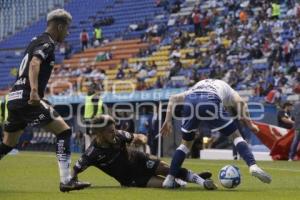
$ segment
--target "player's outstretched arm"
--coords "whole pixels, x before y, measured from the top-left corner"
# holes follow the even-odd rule
[[[166,117],[161,129],[160,132],[163,136],[169,135],[172,131],[172,116],[174,108],[177,104],[183,103],[187,94],[187,92],[181,92],[183,93],[176,94],[171,96],[169,100],[166,115]]]
[[[37,57],[33,56],[33,57],[30,63],[29,68],[29,78],[31,90],[30,94],[30,98],[28,103],[32,105],[39,105],[40,103],[40,98],[38,94],[38,77],[40,69],[41,60]]]
[[[241,97],[237,92],[235,92],[234,99],[233,107],[239,118],[250,130],[256,133],[259,131],[258,127],[253,123],[250,117],[249,111],[248,109],[248,105]]]
[[[142,134],[133,134],[133,137],[132,144],[140,145],[147,144],[148,139],[147,136],[146,136]]]
[[[84,153],[78,161],[77,161],[73,167],[72,174],[72,179],[76,179],[77,181],[78,174],[82,173],[84,171],[90,166],[90,163],[86,157]]]

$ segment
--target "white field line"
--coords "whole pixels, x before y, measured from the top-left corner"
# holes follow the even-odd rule
[[[209,163],[202,160],[200,160],[196,162],[191,162],[188,160],[187,159],[184,163],[191,165],[195,165],[200,166],[198,165],[205,166],[218,166],[223,164],[221,162],[220,164],[214,163]],[[31,154],[24,153],[20,152],[22,153],[16,154],[20,156],[31,157],[50,157],[56,158],[55,152],[54,155],[38,154],[33,153]],[[280,171],[284,171],[291,172],[300,173],[300,168],[299,170],[297,169],[278,168],[267,167],[263,167],[263,169],[269,170]],[[239,165],[240,168],[247,168],[249,167],[245,165],[247,164],[243,164],[242,166]],[[233,160],[229,160],[227,161],[231,161]],[[224,161],[223,159],[222,161]],[[296,160],[295,162],[297,162]],[[288,161],[287,162],[288,164]]]
[[[189,162],[188,160],[184,163],[188,163],[190,165],[197,165],[212,166],[218,166],[223,164],[209,163],[208,163],[204,161],[204,162],[200,160],[198,160],[200,161],[196,163],[194,162]],[[280,168],[264,167],[262,168],[268,170],[282,171],[293,172],[300,173],[300,168],[299,170],[295,169]],[[241,167],[239,164],[239,168],[247,168],[249,167],[245,165],[247,164],[243,164]]]

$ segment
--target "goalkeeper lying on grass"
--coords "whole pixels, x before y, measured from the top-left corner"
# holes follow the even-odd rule
[[[169,167],[165,162],[158,159],[145,153],[130,149],[131,148],[126,146],[131,143],[146,143],[146,137],[138,134],[133,134],[120,130],[116,130],[114,119],[108,115],[104,115],[93,119],[91,125],[92,135],[94,139],[91,145],[76,163],[73,169],[73,179],[77,181],[77,175],[85,170],[90,166],[94,166],[116,179],[122,186],[133,187],[146,187],[159,188],[161,187],[165,177],[169,171]],[[188,182],[198,184],[202,187],[208,190],[212,190],[217,188],[213,181],[210,178],[212,173],[208,172],[204,172],[199,175],[191,171],[181,167],[180,172],[176,178],[176,183],[177,187],[182,187]]]

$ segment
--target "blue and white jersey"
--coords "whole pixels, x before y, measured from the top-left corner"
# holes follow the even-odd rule
[[[188,94],[191,93],[195,93],[204,92],[213,93],[217,95],[220,99],[222,102],[224,106],[232,106],[232,105],[234,101],[234,96],[237,92],[232,89],[227,83],[221,80],[213,79],[206,79],[201,81],[200,81],[188,90]]]

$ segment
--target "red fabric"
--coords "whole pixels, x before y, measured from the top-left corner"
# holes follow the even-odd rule
[[[294,92],[298,94],[300,94],[300,84],[299,83],[295,85],[293,89]]]
[[[86,33],[82,33],[81,36],[81,41],[88,41],[88,34]]]
[[[204,27],[208,26],[209,22],[209,18],[207,17],[206,17],[200,22],[202,23],[202,27]]]
[[[298,6],[297,9],[297,17],[300,17],[300,6]]]
[[[284,45],[284,48],[283,48],[285,55],[289,53],[290,51],[289,43],[287,41]]]
[[[263,144],[267,146],[270,150],[270,156],[271,154],[273,160],[288,160],[288,156],[291,144],[295,133],[294,129],[286,130],[288,132],[284,135],[276,126],[271,126],[265,123],[253,122],[258,126],[259,130],[259,131],[256,135],[261,141]],[[296,159],[299,160],[300,156],[300,149],[298,149]]]
[[[194,13],[193,20],[194,25],[195,24],[199,24],[200,22],[200,14],[198,13]]]
[[[274,89],[270,91],[265,98],[265,101],[268,103],[274,103],[274,99],[276,92],[276,90]]]
[[[289,157],[288,157],[291,144],[295,133],[293,129],[291,129],[288,133],[288,134],[284,136],[275,142],[271,150],[270,155],[272,156],[273,160],[288,160]],[[298,152],[299,154],[299,151]]]
[[[273,130],[269,125],[264,123],[254,122],[258,127],[259,128],[259,132],[255,134],[261,141],[264,145],[266,145],[269,149],[273,149],[272,148],[274,144],[281,136],[278,136],[277,131],[274,132],[274,128]],[[276,134],[271,134],[274,133]]]

